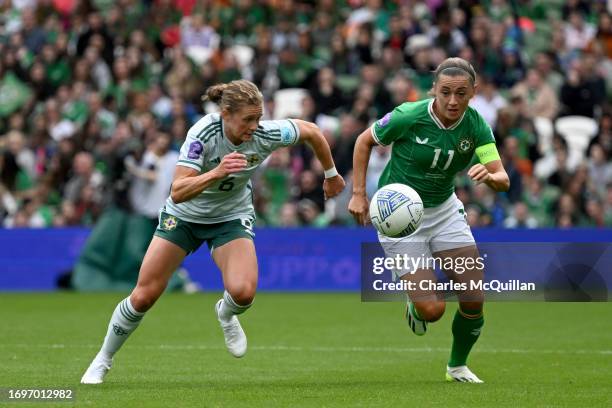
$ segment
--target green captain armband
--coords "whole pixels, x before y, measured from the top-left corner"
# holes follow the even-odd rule
[[[489,143],[484,145],[480,146],[475,149],[475,152],[481,164],[486,164],[496,160],[500,160],[500,157],[496,147],[495,143]]]

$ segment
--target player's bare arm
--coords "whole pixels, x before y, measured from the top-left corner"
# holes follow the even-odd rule
[[[199,195],[203,191],[215,182],[226,177],[227,175],[238,172],[244,169],[247,164],[246,158],[242,153],[233,152],[224,156],[219,165],[212,170],[208,172],[201,174],[196,170],[183,166],[177,166],[171,190],[171,197],[174,203],[180,203],[191,199]]]
[[[502,164],[501,160],[495,160],[484,165],[479,163],[472,166],[467,173],[470,178],[475,182],[480,183],[484,183],[496,192],[507,192],[510,186],[509,178]]]
[[[355,145],[353,159],[353,188],[352,197],[349,203],[348,209],[359,225],[365,225],[369,220],[369,206],[366,191],[366,180],[367,168],[372,149],[375,143],[370,127],[359,135]]]
[[[335,169],[334,163],[330,148],[322,133],[316,124],[300,120],[292,120],[298,125],[300,134],[300,142],[308,144],[313,151],[325,170]],[[344,180],[341,175],[337,174],[325,178],[323,185],[324,194],[326,199],[334,197],[344,190],[345,184]]]

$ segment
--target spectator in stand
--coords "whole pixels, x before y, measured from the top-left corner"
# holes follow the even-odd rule
[[[565,115],[577,115],[590,117],[594,117],[597,111],[600,109],[605,97],[605,81],[595,72],[594,60],[590,57],[586,57],[585,59],[575,60],[567,75],[567,79],[561,89],[561,101],[564,106],[562,113]]]
[[[333,70],[329,67],[324,67],[318,71],[316,82],[314,87],[311,88],[310,93],[314,101],[317,114],[333,115],[335,111],[343,105],[343,98],[341,90],[336,86],[336,76]]]
[[[506,218],[504,222],[504,228],[523,228],[532,229],[538,227],[538,222],[534,217],[530,215],[529,210],[526,204],[522,202],[517,202],[513,208],[512,215]]]
[[[137,155],[159,131],[171,133],[173,150],[182,144],[188,127],[216,106],[200,102],[202,90],[227,78],[244,75],[263,89],[266,117],[273,117],[274,92],[287,87],[302,87],[313,97],[304,99],[302,118],[320,123],[336,122],[324,130],[344,175],[350,175],[354,127],[364,128],[400,103],[426,98],[432,80],[431,69],[448,56],[467,57],[481,73],[479,94],[472,101],[491,126],[516,179],[512,186],[524,186],[523,193],[513,191],[497,200],[483,200],[476,189],[462,192],[466,210],[483,201],[473,213],[474,226],[501,225],[516,203],[524,200],[539,226],[601,225],[612,222],[612,211],[607,200],[607,165],[612,155],[612,20],[604,2],[579,0],[547,3],[522,1],[516,3],[524,32],[520,32],[508,0],[490,0],[485,7],[475,7],[476,1],[422,0],[396,3],[377,0],[357,2],[262,2],[239,0],[235,4],[213,3],[204,10],[194,2],[129,0],[129,7],[102,1],[79,3],[75,6],[30,0],[4,3],[4,34],[0,39],[0,148],[13,154],[7,158],[6,180],[16,159],[17,187],[0,189],[0,218],[11,219],[10,225],[63,225],[92,222],[94,209],[126,201],[123,159],[130,152]],[[280,224],[276,218],[284,204],[305,195],[298,184],[290,191],[285,187],[307,170],[320,178],[320,171],[305,150],[295,148],[270,158],[272,164],[263,169],[254,193],[261,224]],[[555,119],[558,114],[592,116],[600,126],[587,150],[588,166],[579,166],[584,159],[578,151],[561,147],[565,140],[555,137],[549,152],[536,149],[547,145],[535,130],[533,116]],[[328,220],[307,201],[293,202],[295,216],[287,216],[287,224],[352,224],[352,219],[338,210],[342,196],[327,206]],[[65,189],[72,175],[73,160],[82,153],[90,156],[91,167],[98,170],[101,185],[113,186],[115,193],[99,201],[97,188]],[[551,182],[564,185],[580,215],[562,212],[557,219],[551,216],[559,205],[559,188],[547,182],[554,173]],[[545,200],[548,218],[533,207],[538,200]],[[557,156],[566,155],[565,165],[557,169]],[[384,165],[387,152],[380,152],[378,165]],[[235,44],[246,62],[236,58]],[[534,31],[524,24],[526,18],[534,24]]]
[[[590,149],[590,153],[588,161],[589,179],[590,181],[601,198],[604,196],[606,186],[612,182],[612,165],[603,148],[598,144],[593,144]]]
[[[538,70],[532,69],[527,72],[527,77],[514,86],[511,91],[512,95],[521,98],[525,103],[525,108],[524,115],[530,118],[542,117],[553,120],[557,114],[559,103],[557,96],[552,89],[543,79]]]
[[[496,128],[498,112],[502,109],[507,106],[507,102],[505,98],[501,96],[492,80],[488,77],[480,77],[477,82],[479,85],[477,89],[477,93],[470,102],[470,105],[479,112],[491,127],[492,129]]]

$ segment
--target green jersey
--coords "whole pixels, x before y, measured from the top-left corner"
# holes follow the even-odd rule
[[[402,183],[414,188],[420,195],[426,208],[438,206],[454,193],[454,178],[457,173],[465,169],[472,161],[476,148],[490,144],[495,142],[492,130],[476,110],[470,107],[456,123],[447,128],[435,115],[433,108],[433,98],[412,103],[403,103],[372,125],[372,134],[376,142],[381,145],[393,144],[390,159],[379,180],[379,187],[393,183]]]
[[[224,156],[232,152],[239,152],[246,156],[247,166],[244,170],[230,175],[213,183],[197,196],[185,202],[174,203],[170,196],[166,201],[166,212],[188,222],[207,224],[229,221],[246,217],[254,220],[254,210],[252,200],[251,176],[272,151],[278,148],[295,144],[299,139],[299,131],[297,126],[292,120],[261,121],[251,140],[244,142],[237,146],[231,143],[224,134],[222,119],[218,113],[207,115],[191,127],[179,155],[177,165],[188,167],[203,173],[210,171],[216,167]]]

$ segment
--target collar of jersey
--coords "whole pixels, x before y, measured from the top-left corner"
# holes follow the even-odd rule
[[[464,117],[467,110],[463,114],[455,123],[448,127],[444,126],[444,125],[439,119],[436,115],[433,109],[433,104],[435,100],[435,98],[429,102],[428,107],[428,112],[430,116],[434,122],[440,129],[447,130],[452,130],[456,128],[457,128],[462,121]]]

